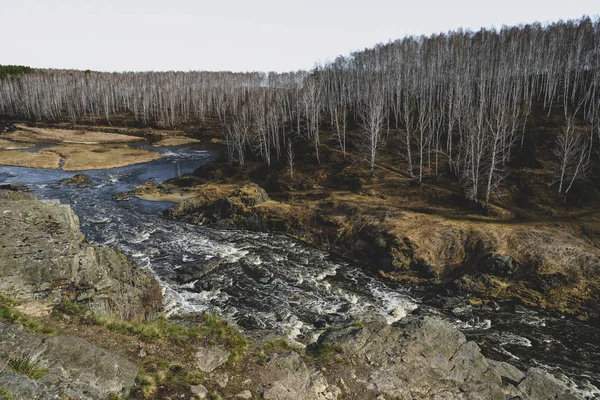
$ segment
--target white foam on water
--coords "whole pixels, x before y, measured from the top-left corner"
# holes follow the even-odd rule
[[[418,308],[418,306],[414,300],[398,292],[393,292],[390,290],[384,290],[375,284],[370,284],[369,287],[371,293],[378,302],[381,310],[388,324],[392,324],[402,319],[409,313]]]
[[[510,332],[503,332],[501,335],[500,340],[501,340],[500,344],[503,345],[509,344],[527,347],[531,347],[532,345],[531,341],[528,339],[522,336],[517,335]]]

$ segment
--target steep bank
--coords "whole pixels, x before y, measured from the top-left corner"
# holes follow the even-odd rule
[[[42,307],[59,303],[66,299],[83,305],[96,314],[115,316],[126,319],[144,320],[158,312],[162,305],[161,289],[150,271],[132,267],[125,257],[107,247],[87,244],[79,228],[79,219],[68,205],[62,205],[57,201],[39,200],[33,195],[18,192],[0,191],[0,291],[20,301],[37,303]]]
[[[385,166],[380,166],[372,177],[361,165],[360,161],[349,156],[345,159],[335,150],[323,150],[320,158],[332,168],[321,168],[310,163],[297,164],[293,181],[285,169],[250,163],[243,172],[220,161],[200,168],[195,173],[165,182],[135,189],[131,194],[159,200],[181,201],[169,212],[170,216],[190,222],[223,228],[236,228],[260,231],[281,231],[318,247],[356,261],[386,278],[421,285],[448,293],[469,295],[473,301],[515,301],[526,305],[567,314],[583,319],[598,318],[597,304],[600,300],[600,251],[598,247],[600,222],[595,207],[574,209],[541,200],[537,209],[517,207],[514,203],[494,203],[487,214],[475,205],[459,201],[461,197],[443,182],[415,185],[410,179]],[[246,186],[250,180],[260,185]]]
[[[83,243],[73,211],[52,201],[40,201],[26,194],[5,192],[4,225],[19,229],[10,232],[22,232],[13,241],[3,240],[4,249],[14,246],[13,253],[18,256],[12,265],[22,275],[21,290],[12,292],[22,300],[16,305],[2,297],[2,334],[0,341],[0,398],[27,399],[37,396],[103,399],[111,393],[120,393],[136,398],[220,398],[311,399],[370,399],[402,397],[409,399],[504,399],[519,396],[528,399],[581,399],[567,379],[558,379],[543,371],[533,368],[523,372],[507,364],[486,359],[476,344],[469,341],[450,323],[419,315],[419,310],[392,325],[379,318],[361,320],[350,323],[333,321],[317,341],[304,348],[281,337],[263,332],[250,341],[230,326],[210,315],[192,315],[173,320],[160,319],[141,323],[102,318],[97,315],[111,305],[95,287],[96,296],[80,302],[64,299],[58,305],[51,300],[60,298],[61,287],[55,291],[39,284],[42,277],[54,283],[51,272],[65,276],[59,265],[48,269],[19,267],[19,261],[29,265],[25,253],[41,260],[48,254],[61,256],[65,264],[81,258],[81,250],[99,252],[98,247]],[[256,185],[233,191],[237,200],[223,203],[223,210],[230,205],[253,207],[272,202]],[[19,312],[38,315],[43,301],[53,312],[49,315],[42,313],[43,323],[51,326],[43,329],[30,317],[20,316]],[[0,278],[4,288],[7,282],[19,282],[14,273]],[[129,265],[109,263],[111,272]],[[135,298],[126,297],[121,301],[135,304]],[[73,283],[87,283],[84,279],[75,278]],[[22,324],[31,331],[27,333],[16,324]],[[40,279],[30,281],[31,271]],[[120,297],[118,282],[113,286]],[[45,244],[44,248],[36,247],[38,241]],[[94,269],[106,264],[98,262]]]

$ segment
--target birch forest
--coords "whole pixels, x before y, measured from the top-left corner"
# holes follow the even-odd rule
[[[295,147],[302,141],[314,148],[314,162],[321,163],[320,150],[323,131],[332,134],[340,151],[346,154],[351,143],[354,152],[363,156],[373,173],[380,152],[393,146],[401,160],[396,167],[407,172],[416,182],[448,170],[462,188],[467,198],[485,204],[510,171],[514,156],[527,140],[527,127],[537,106],[547,115],[559,115],[561,123],[552,151],[557,165],[555,186],[557,196],[565,196],[577,181],[584,178],[597,158],[600,145],[600,19],[585,18],[544,25],[539,23],[474,32],[459,30],[427,37],[409,37],[352,53],[306,71],[284,73],[178,72],[134,72],[112,73],[66,70],[41,70],[0,80],[0,114],[10,118],[40,121],[68,120],[74,123],[90,117],[102,118],[109,124],[125,112],[141,124],[172,127],[182,123],[203,125],[207,120],[217,121],[226,143],[229,160],[243,167],[249,157],[259,158],[269,165],[276,162],[288,166],[293,177]]]

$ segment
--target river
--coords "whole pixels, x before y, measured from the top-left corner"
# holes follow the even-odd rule
[[[55,189],[49,186],[76,173],[58,170],[0,167],[0,183],[22,183],[32,186],[41,198],[54,198],[71,205],[80,218],[81,228],[88,241],[119,249],[137,264],[152,269],[160,281],[164,292],[166,312],[170,314],[198,313],[208,310],[222,315],[250,333],[269,331],[284,335],[301,343],[311,342],[329,325],[346,321],[359,321],[381,313],[391,324],[412,311],[436,315],[451,321],[471,339],[476,341],[487,356],[523,367],[539,366],[577,386],[578,391],[587,398],[600,398],[600,327],[569,319],[524,309],[515,310],[508,306],[498,310],[464,307],[449,311],[438,309],[423,301],[420,293],[382,280],[327,254],[279,234],[216,230],[163,218],[160,213],[173,203],[149,202],[138,199],[118,202],[112,199],[113,195],[150,180],[157,182],[192,171],[213,157],[214,153],[197,146],[157,148],[164,156],[152,162],[107,170],[85,171],[95,183],[91,188],[60,187]]]

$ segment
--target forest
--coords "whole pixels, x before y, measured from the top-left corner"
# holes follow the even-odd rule
[[[455,179],[468,199],[486,206],[515,163],[515,157],[527,158],[527,143],[536,108],[558,117],[560,128],[552,145],[556,168],[554,185],[557,196],[565,196],[579,180],[586,179],[598,158],[600,141],[600,18],[584,18],[547,24],[537,23],[472,32],[459,29],[444,34],[408,37],[360,51],[314,67],[311,71],[234,73],[228,72],[135,72],[112,73],[68,70],[2,70],[3,75],[15,77],[0,80],[0,115],[13,119],[44,121],[68,120],[74,123],[90,117],[101,117],[109,124],[125,112],[140,123],[169,127],[182,123],[203,125],[210,119],[216,119],[226,143],[229,161],[243,168],[248,157],[261,158],[269,166],[275,162],[285,164],[293,179],[296,147],[310,143],[315,162],[320,164],[321,132],[331,132],[341,152],[345,154],[350,145],[361,153],[373,173],[380,150],[394,145],[399,158],[397,168],[407,172],[417,183],[446,171]],[[15,72],[29,72],[16,77]]]

